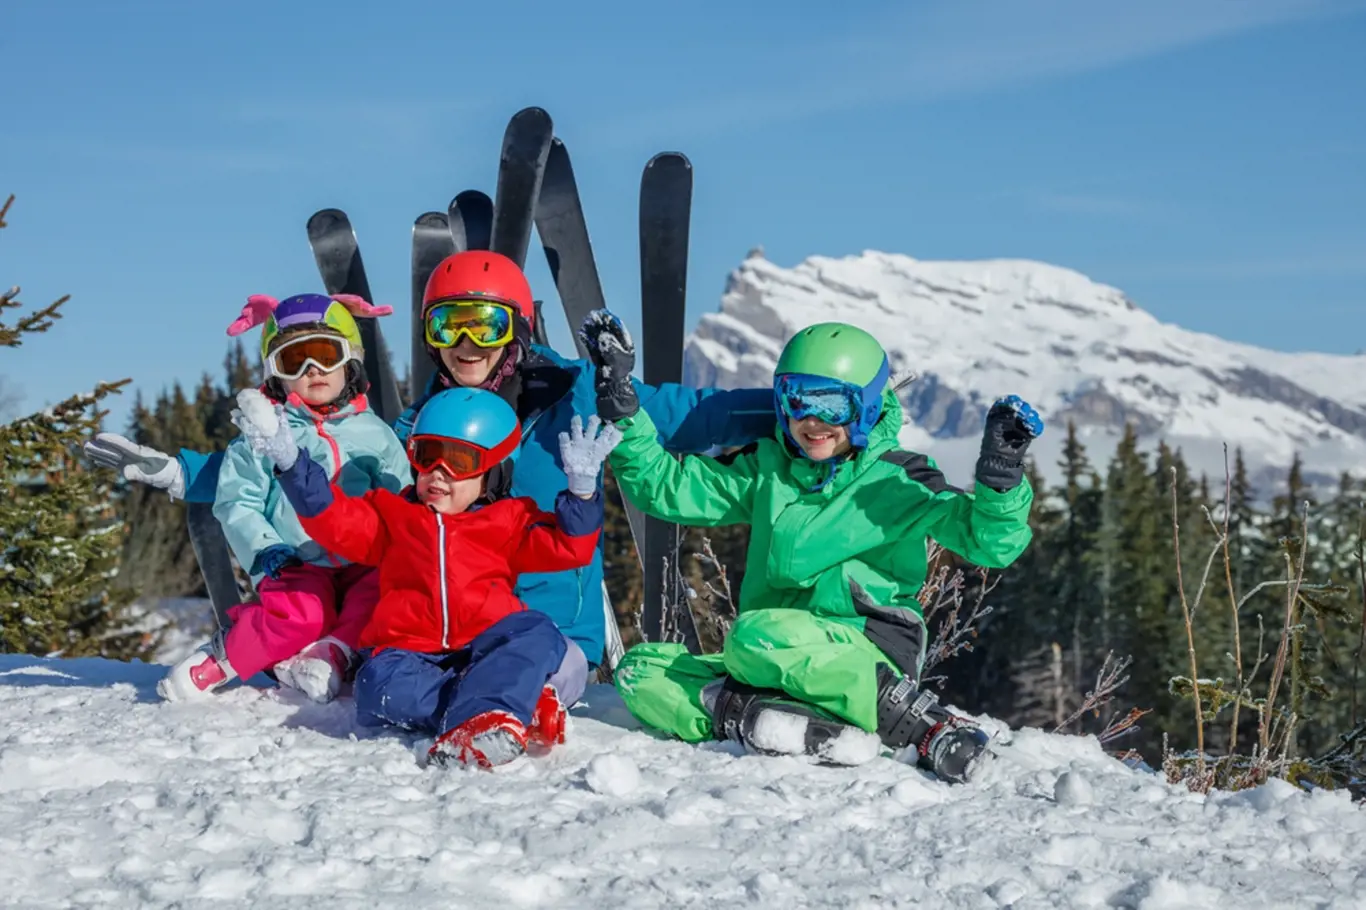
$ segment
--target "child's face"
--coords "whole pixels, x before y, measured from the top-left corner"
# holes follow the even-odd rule
[[[458,480],[454,479],[441,467],[437,467],[432,471],[418,474],[416,485],[418,500],[442,515],[458,514],[465,511],[483,494],[487,475],[483,475]]]
[[[440,355],[443,363],[457,384],[463,387],[477,387],[486,381],[500,361],[506,347],[483,348],[475,344],[467,337],[463,337],[455,347],[440,349]]]
[[[813,417],[808,417],[798,420],[788,417],[788,431],[807,457],[814,461],[822,461],[847,454],[852,448],[847,427],[829,425]]]
[[[330,372],[324,372],[316,366],[310,365],[306,373],[296,379],[282,381],[288,393],[298,395],[307,405],[318,406],[330,404],[340,396],[345,386],[346,376],[346,367],[340,367]]]

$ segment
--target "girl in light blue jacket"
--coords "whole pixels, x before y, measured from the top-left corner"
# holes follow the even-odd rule
[[[376,570],[350,563],[328,552],[306,535],[266,460],[254,454],[245,434],[230,444],[221,467],[213,511],[238,562],[250,572],[260,599],[231,609],[232,627],[172,668],[157,688],[164,698],[178,700],[205,696],[232,680],[273,668],[278,680],[318,701],[331,701],[355,659],[355,646],[379,596]],[[331,481],[352,498],[381,487],[397,493],[411,482],[407,454],[390,427],[368,409],[361,339],[353,314],[376,317],[393,311],[350,295],[304,294],[281,301],[255,294],[227,332],[236,336],[263,322],[262,355],[266,376],[263,393],[276,404],[274,411],[245,422],[236,411],[232,420],[247,433],[264,422],[272,432],[277,420],[287,421],[299,446],[327,469]]]

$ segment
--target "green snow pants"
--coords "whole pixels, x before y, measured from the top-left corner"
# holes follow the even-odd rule
[[[743,613],[734,624],[720,654],[691,655],[682,644],[639,643],[624,654],[615,673],[616,686],[629,711],[644,724],[692,743],[713,739],[712,719],[701,698],[703,687],[726,675],[751,686],[780,690],[795,699],[823,710],[870,733],[877,730],[877,667],[883,663],[896,673],[896,664],[865,636],[857,621],[842,621],[793,609],[766,609]]]

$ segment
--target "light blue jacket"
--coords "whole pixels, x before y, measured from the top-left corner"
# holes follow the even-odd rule
[[[257,585],[263,576],[256,559],[269,546],[283,544],[294,548],[302,561],[319,566],[343,566],[346,561],[327,552],[304,533],[297,517],[274,476],[272,462],[253,453],[244,436],[229,444],[218,472],[213,511],[240,566],[247,567]],[[321,416],[302,404],[289,403],[283,408],[296,440],[348,496],[359,496],[379,486],[396,493],[411,483],[411,470],[404,449],[392,429],[358,400],[335,413]]]

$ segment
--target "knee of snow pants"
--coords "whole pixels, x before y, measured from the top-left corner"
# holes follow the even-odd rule
[[[878,665],[885,664],[895,670],[897,665],[870,640],[858,625],[793,609],[765,609],[740,614],[725,642],[722,655],[726,672],[736,680],[757,687],[781,690],[793,698],[822,709],[870,733],[877,730]]]
[[[365,726],[395,726],[409,730],[436,733],[445,732],[436,728],[463,661],[450,654],[427,654],[388,648],[365,657],[355,677],[353,690],[358,724]]]
[[[703,703],[701,694],[704,687],[725,674],[720,655],[692,655],[682,644],[642,643],[625,652],[615,672],[615,685],[628,709],[643,724],[655,730],[671,734],[690,743],[713,739],[712,718]]]
[[[304,647],[324,636],[334,623],[338,606],[334,580],[337,570],[306,564],[284,569],[278,579],[267,577],[258,586],[259,603],[242,604],[228,610],[233,623],[225,636],[225,652],[230,663],[241,678],[246,679],[298,653]]]

